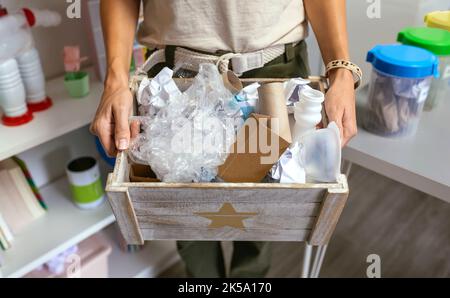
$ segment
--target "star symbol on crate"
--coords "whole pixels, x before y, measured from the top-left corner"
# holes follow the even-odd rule
[[[199,212],[193,213],[199,216],[209,219],[211,222],[207,228],[219,228],[228,226],[239,229],[244,230],[245,228],[243,220],[257,215],[259,213],[253,212],[237,212],[231,203],[225,202],[217,212]]]

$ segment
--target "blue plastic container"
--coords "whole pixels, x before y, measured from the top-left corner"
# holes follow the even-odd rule
[[[433,76],[438,76],[438,69],[439,61],[438,57],[426,50],[412,46],[400,45],[380,45],[372,49],[367,56],[367,61],[373,65],[373,69],[369,87],[368,100],[368,109],[366,114],[363,118],[362,126],[367,130],[374,133],[385,136],[399,136],[412,135],[416,132],[426,98],[427,98]]]

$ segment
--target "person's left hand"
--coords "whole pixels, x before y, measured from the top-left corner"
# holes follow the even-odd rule
[[[341,136],[341,144],[343,148],[357,132],[354,83],[353,75],[349,70],[343,69],[335,69],[330,74],[330,87],[325,96],[325,109],[329,122],[335,121],[339,128]]]

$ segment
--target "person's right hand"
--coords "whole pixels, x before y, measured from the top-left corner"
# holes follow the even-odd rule
[[[98,136],[108,156],[115,157],[118,151],[128,150],[130,142],[130,138],[135,137],[139,132],[139,122],[132,122],[130,126],[128,119],[132,112],[133,97],[127,85],[113,86],[105,86],[105,89],[94,119],[90,127],[90,129],[93,134]]]

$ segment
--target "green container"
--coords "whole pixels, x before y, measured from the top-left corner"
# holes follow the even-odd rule
[[[69,182],[70,188],[74,202],[77,206],[83,209],[90,209],[95,208],[102,204],[104,200],[104,190],[100,176],[100,172],[97,160],[91,157],[81,157],[70,161],[66,168],[66,171]]]
[[[429,94],[424,107],[425,110],[430,110],[436,107],[442,100],[450,98],[450,32],[446,30],[437,28],[417,27],[404,28],[401,32],[399,32],[397,40],[403,44],[419,47],[427,50],[438,56],[440,61],[439,70],[440,77],[433,80],[430,89]]]
[[[81,98],[87,96],[89,93],[89,87],[90,89],[89,80],[89,74],[85,72],[75,72],[71,73],[66,73],[64,80],[64,84],[70,96],[74,98]]]

